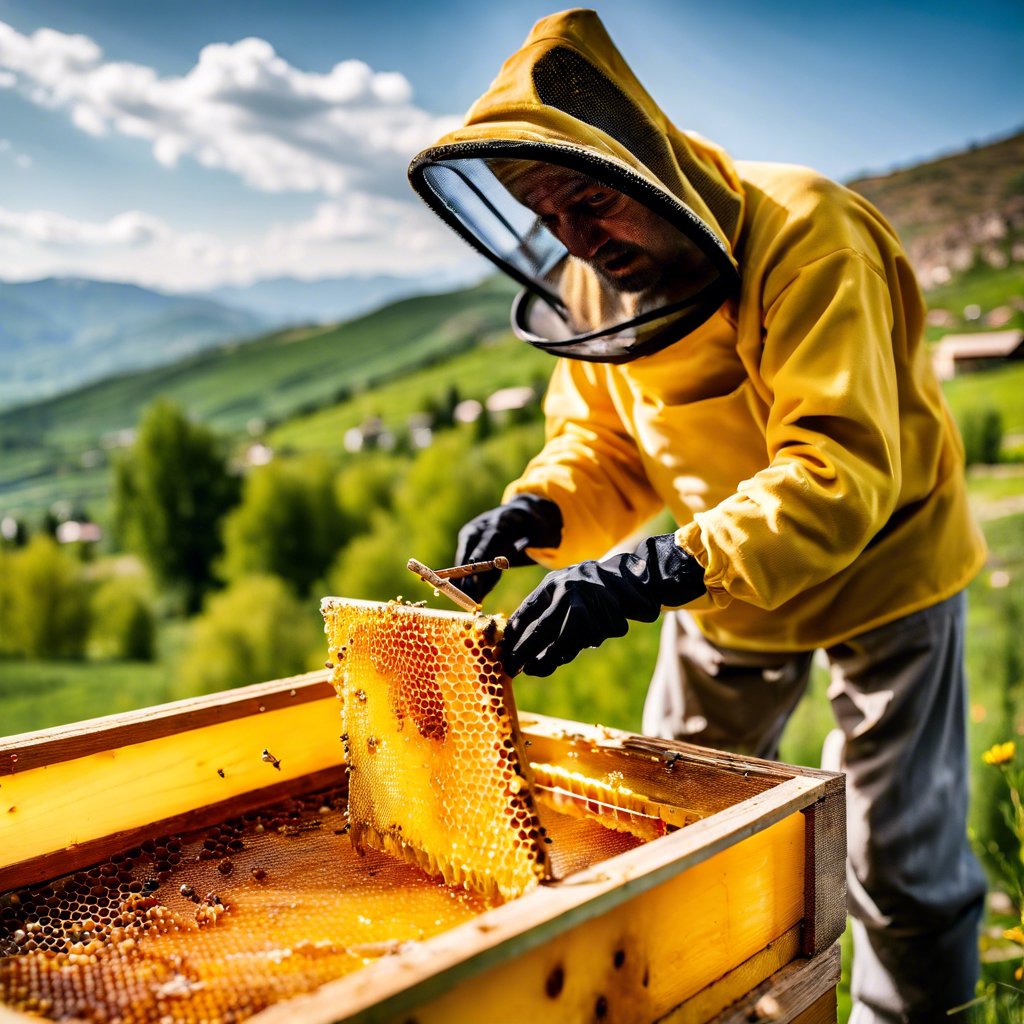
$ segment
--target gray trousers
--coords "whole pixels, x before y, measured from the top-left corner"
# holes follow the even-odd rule
[[[972,999],[978,968],[978,930],[984,903],[985,879],[966,839],[968,779],[963,658],[965,599],[959,595],[827,649],[831,677],[828,694],[843,739],[836,763],[825,766],[846,772],[848,840],[847,874],[854,943],[852,1024],[903,1022],[922,1024],[950,1020],[945,1011]],[[644,709],[644,733],[775,759],[782,730],[808,684],[813,652],[767,654],[720,648],[703,637],[689,613],[678,611],[665,614],[660,653]]]

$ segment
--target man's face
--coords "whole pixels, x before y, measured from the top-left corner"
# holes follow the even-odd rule
[[[538,163],[513,176],[500,175],[515,198],[535,212],[548,230],[576,257],[591,266],[608,285],[623,293],[668,292],[707,269],[706,259],[694,243],[648,208],[620,192],[580,173],[556,166]]]

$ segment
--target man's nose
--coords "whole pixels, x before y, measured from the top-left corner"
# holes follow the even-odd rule
[[[561,240],[571,254],[579,259],[590,260],[610,237],[598,222],[586,217],[568,217],[563,220],[560,236]]]

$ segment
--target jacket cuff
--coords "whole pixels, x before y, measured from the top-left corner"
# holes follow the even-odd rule
[[[676,540],[680,547],[694,558],[704,568],[704,584],[708,595],[717,607],[723,608],[731,604],[733,598],[724,588],[724,566],[714,565],[712,557],[705,542],[700,524],[695,520],[677,529],[675,534]]]

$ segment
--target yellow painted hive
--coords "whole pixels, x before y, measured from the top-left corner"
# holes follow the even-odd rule
[[[777,1020],[834,1021],[839,937],[843,924],[843,795],[840,777],[523,713],[518,718],[494,660],[494,627],[472,616],[345,602],[346,612],[328,617],[331,670],[0,741],[0,1024],[45,1019],[104,1021],[399,1021],[563,1021],[748,1020],[769,993]],[[378,771],[402,780],[377,803],[359,789]],[[478,788],[455,784],[472,761]],[[457,755],[462,718],[473,725]]]

